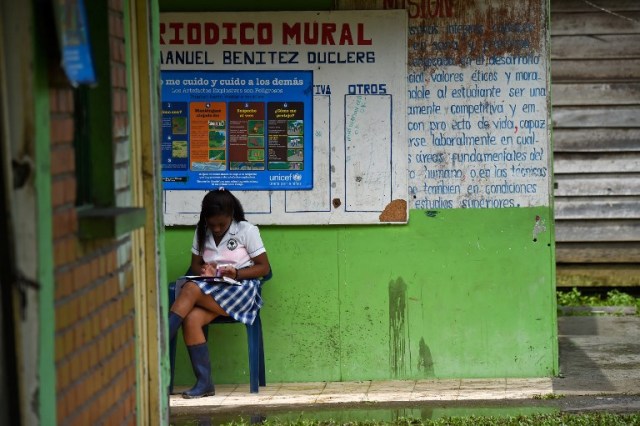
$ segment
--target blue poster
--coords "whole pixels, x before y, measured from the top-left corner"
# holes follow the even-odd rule
[[[313,71],[161,71],[162,87],[162,177],[164,190],[206,190],[222,187],[231,190],[303,190],[313,188],[312,105]]]
[[[85,8],[83,0],[72,1],[68,0],[60,0],[55,3],[57,18],[57,28],[59,40],[61,45],[62,59],[62,66],[72,86],[76,87],[81,84],[94,84],[96,81],[96,77],[92,59],[88,28],[88,22]]]

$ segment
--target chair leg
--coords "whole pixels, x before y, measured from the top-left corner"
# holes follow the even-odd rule
[[[249,371],[250,379],[250,393],[258,393],[259,383],[259,342],[261,325],[259,321],[259,317],[258,316],[252,325],[246,325],[248,344]]]
[[[262,325],[260,328],[260,349],[258,357],[260,362],[260,373],[258,377],[258,383],[262,386],[267,386],[267,379],[265,371],[264,358],[264,343],[262,337]]]
[[[265,362],[264,357],[264,350],[263,337],[260,317],[258,315],[257,320],[259,322],[258,327],[259,337],[258,341],[259,347],[258,355],[259,367],[259,373],[258,377],[259,381],[259,386],[266,386]]]
[[[176,341],[177,339],[175,335],[172,339],[170,337],[169,346],[170,370],[170,374],[169,395],[173,394],[174,380],[175,365],[176,349]],[[169,307],[174,303],[175,299],[175,282],[171,282],[169,285]]]
[[[208,332],[209,324],[205,324],[202,328],[202,329],[204,336],[205,342],[209,341],[208,340]]]
[[[170,369],[170,377],[169,394],[171,395],[173,394],[174,382],[175,367],[176,349],[176,344],[177,338],[175,337],[169,341],[169,347]]]

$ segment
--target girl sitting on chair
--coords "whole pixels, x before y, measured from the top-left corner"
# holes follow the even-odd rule
[[[242,285],[232,285],[196,279],[177,281],[177,297],[170,310],[169,323],[170,339],[174,338],[180,325],[182,324],[184,340],[187,347],[193,370],[197,380],[194,386],[182,394],[183,398],[196,398],[215,395],[214,383],[211,377],[211,367],[207,343],[202,327],[214,320],[218,316],[230,316],[236,320],[246,324],[252,324],[263,303],[259,292],[260,278],[270,273],[270,264],[258,228],[246,221],[243,208],[238,199],[227,190],[221,188],[207,193],[203,199],[199,221],[196,228],[192,247],[191,272],[203,276],[223,275],[240,281]]]

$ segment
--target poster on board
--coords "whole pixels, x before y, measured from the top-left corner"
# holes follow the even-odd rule
[[[96,83],[96,77],[91,50],[88,20],[84,0],[71,1],[67,0],[59,0],[53,3],[56,17],[56,30],[60,47],[62,59],[61,65],[70,83],[74,87],[81,85],[91,85]]]
[[[261,72],[245,71],[189,71],[179,70],[161,72],[162,88],[162,178],[164,190],[207,190],[224,187],[230,190],[312,189],[312,72],[268,71]]]
[[[222,186],[233,191],[244,204],[248,219],[257,224],[342,224],[407,223],[406,69],[407,59],[407,14],[403,11],[327,12],[161,13],[160,38],[163,123],[163,154],[164,216],[166,225],[193,225],[197,220],[204,191]]]

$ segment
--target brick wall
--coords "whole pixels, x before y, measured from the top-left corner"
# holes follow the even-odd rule
[[[52,199],[53,209],[53,238],[55,269],[55,349],[57,409],[58,425],[121,424],[136,424],[136,383],[134,329],[134,307],[130,236],[115,240],[83,241],[78,238],[76,199],[75,155],[73,146],[74,132],[74,99],[71,87],[51,87],[50,94]],[[114,171],[116,178],[115,194],[119,205],[127,205],[130,195],[128,121],[122,0],[110,0],[108,21],[110,37],[111,77],[113,109],[112,121],[113,125]]]

